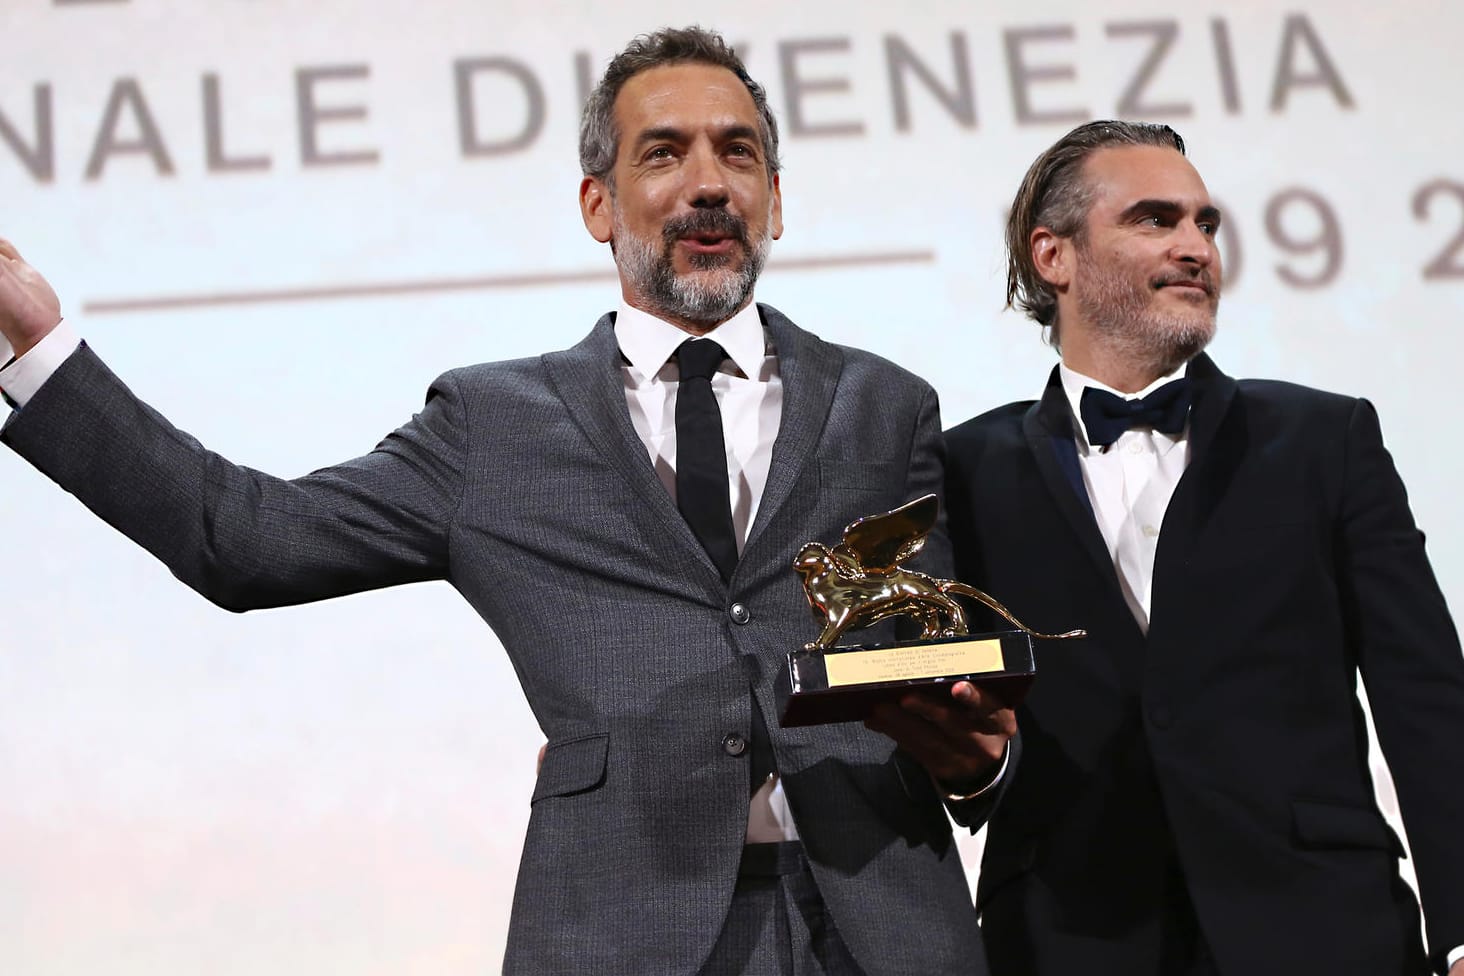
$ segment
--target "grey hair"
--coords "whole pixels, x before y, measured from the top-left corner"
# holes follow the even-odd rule
[[[610,61],[604,75],[587,100],[581,117],[579,151],[582,174],[602,180],[613,190],[612,174],[620,137],[614,114],[614,103],[624,84],[638,73],[657,67],[688,63],[705,64],[725,68],[737,76],[751,96],[759,118],[759,130],[770,179],[780,170],[778,129],[764,89],[749,76],[742,62],[718,33],[695,26],[683,28],[668,28],[638,36]]]
[[[1094,186],[1083,178],[1083,165],[1094,152],[1109,147],[1146,145],[1174,149],[1184,155],[1186,143],[1174,129],[1164,124],[1105,120],[1086,123],[1070,131],[1034,161],[1019,187],[1008,216],[1006,234],[1008,273],[1006,307],[1017,307],[1048,330],[1046,338],[1054,346],[1059,345],[1056,289],[1039,274],[1031,250],[1031,234],[1039,227],[1046,227],[1058,236],[1085,240],[1087,214],[1093,204]]]

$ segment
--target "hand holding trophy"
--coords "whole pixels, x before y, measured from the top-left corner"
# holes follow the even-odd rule
[[[1037,633],[1018,621],[1005,607],[983,591],[954,580],[938,579],[899,565],[918,554],[938,517],[938,498],[931,493],[889,512],[858,519],[845,528],[841,544],[831,549],[817,542],[804,545],[794,562],[813,611],[824,625],[818,637],[788,655],[790,686],[779,721],[785,727],[862,719],[877,702],[895,698],[914,687],[968,681],[993,688],[1014,705],[1036,673],[1032,639],[1069,639],[1087,636],[1081,629],[1055,635]],[[889,645],[840,647],[835,644],[842,634],[898,616],[911,616],[923,627],[917,640]],[[970,636],[966,613],[954,595],[978,600],[1013,625],[1014,630]]]

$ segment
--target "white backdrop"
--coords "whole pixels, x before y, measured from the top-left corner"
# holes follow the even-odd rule
[[[768,88],[784,129],[786,232],[758,294],[825,338],[878,350],[928,377],[940,391],[947,425],[1010,399],[1037,396],[1054,357],[1030,323],[1001,309],[1000,221],[1026,163],[1077,120],[1115,114],[1172,121],[1225,211],[1228,284],[1214,356],[1231,373],[1280,377],[1367,396],[1376,402],[1451,605],[1464,601],[1464,527],[1452,511],[1462,464],[1452,442],[1464,301],[1464,131],[1457,123],[1464,7],[1447,3],[1219,2],[1184,13],[1142,0],[1011,5],[934,2],[855,14],[849,3],[411,0],[2,0],[0,21],[0,228],[53,280],[72,322],[145,399],[232,459],[288,476],[364,451],[413,412],[433,376],[460,363],[528,355],[574,343],[617,298],[608,252],[584,234],[576,207],[575,125],[586,82],[633,33],[696,20],[725,32]],[[540,737],[493,635],[445,585],[420,586],[239,618],[209,606],[7,451],[0,455],[0,972],[7,974],[458,974],[497,970]]]

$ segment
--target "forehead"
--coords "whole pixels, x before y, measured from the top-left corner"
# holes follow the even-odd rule
[[[1172,201],[1190,210],[1211,205],[1207,188],[1198,173],[1183,154],[1171,148],[1143,145],[1104,148],[1093,153],[1084,163],[1084,176],[1094,191],[1093,213],[1121,211],[1134,202],[1145,199]]]
[[[652,68],[634,75],[621,88],[614,105],[614,114],[623,139],[632,140],[645,129],[671,127],[685,129],[708,127],[756,126],[757,112],[748,89],[732,71],[718,66],[698,63],[685,63]]]

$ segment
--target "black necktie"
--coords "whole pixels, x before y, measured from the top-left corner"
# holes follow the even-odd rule
[[[692,339],[681,343],[676,352],[680,374],[675,417],[676,437],[676,482],[678,507],[725,580],[730,579],[738,559],[735,534],[731,513],[725,443],[720,413],[710,379],[726,356],[721,346],[711,339]]]
[[[680,374],[676,411],[676,484],[679,509],[721,573],[724,582],[729,581],[738,559],[734,527],[732,522],[724,435],[720,413],[711,385],[711,377],[727,357],[722,347],[711,339],[691,339],[681,343],[676,352]],[[766,725],[753,695],[750,720],[750,789],[755,794],[775,771],[776,766]]]
[[[1109,392],[1091,387],[1085,387],[1080,398],[1080,412],[1090,446],[1107,447],[1114,443],[1122,433],[1136,426],[1147,426],[1166,434],[1175,435],[1183,432],[1192,400],[1192,392],[1188,378],[1180,378],[1164,385],[1142,398],[1125,399]]]

